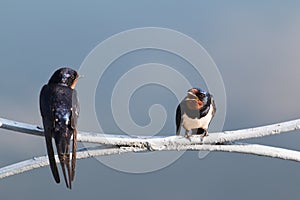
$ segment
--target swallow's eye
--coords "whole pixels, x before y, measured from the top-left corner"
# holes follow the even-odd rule
[[[205,97],[205,94],[201,93],[200,92],[198,96],[201,98],[201,99]]]

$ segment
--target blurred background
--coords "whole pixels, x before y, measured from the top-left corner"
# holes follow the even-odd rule
[[[25,2],[2,0],[0,4],[0,68],[0,117],[41,125],[38,103],[39,91],[54,71],[61,66],[71,66],[77,70],[85,58],[94,47],[112,35],[129,29],[143,27],[162,27],[177,30],[193,38],[206,49],[220,70],[225,86],[227,98],[227,110],[224,131],[259,126],[299,118],[300,100],[299,88],[300,62],[300,2],[296,1],[206,1],[179,1],[167,0],[162,2],[146,1],[60,1],[44,2],[29,0]],[[300,196],[299,186],[300,182],[300,164],[293,162],[249,155],[230,153],[211,153],[203,159],[198,159],[198,152],[185,152],[178,160],[168,167],[149,173],[134,174],[121,172],[107,167],[95,159],[78,160],[73,191],[67,190],[63,183],[58,185],[54,183],[49,167],[39,169],[0,180],[0,199],[53,199],[54,195],[69,199],[95,198],[116,199],[194,199],[198,198],[215,199],[255,199],[295,199]],[[46,153],[44,138],[7,131],[0,129],[0,167]],[[125,63],[129,66],[135,60],[150,62],[163,62],[171,66],[177,58],[157,51],[143,51],[120,58],[114,65]],[[287,134],[250,140],[249,142],[300,150],[299,131]],[[104,132],[122,132],[104,115],[100,112],[106,104],[102,101],[101,96],[96,95],[98,119],[107,120]],[[173,108],[178,102],[173,99],[170,106],[166,107],[168,118],[162,133],[174,133],[173,117],[174,112]],[[144,105],[138,105],[142,109],[132,109],[137,124],[146,125],[148,109],[143,110]],[[147,88],[163,95],[171,95],[160,88]],[[107,73],[107,77],[119,73],[113,66]],[[143,91],[137,91],[136,98],[143,98]],[[80,119],[79,130],[82,124],[89,119]],[[158,103],[160,99],[155,97],[152,103]],[[109,87],[109,77],[106,83]]]

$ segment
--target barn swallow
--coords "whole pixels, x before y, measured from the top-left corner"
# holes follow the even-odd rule
[[[40,111],[42,116],[48,156],[52,173],[56,182],[60,184],[60,179],[55,159],[52,143],[52,138],[54,138],[59,159],[67,188],[71,189],[75,173],[76,151],[76,143],[77,131],[76,127],[79,114],[79,104],[75,87],[79,77],[78,73],[74,70],[69,68],[61,68],[54,72],[47,84],[43,86],[40,95]],[[72,150],[72,159],[70,163],[70,140],[73,135]],[[68,174],[67,173],[66,175],[66,167]]]
[[[211,94],[205,91],[198,88],[193,88],[187,91],[187,95],[178,106],[176,112],[176,135],[179,135],[181,126],[186,130],[184,135],[188,138],[190,136],[189,132],[192,131],[192,134],[199,134],[203,137],[208,135],[208,127],[216,111],[216,107],[213,98]]]

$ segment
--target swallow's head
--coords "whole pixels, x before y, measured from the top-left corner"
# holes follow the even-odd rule
[[[51,78],[50,77],[49,83],[56,84],[58,84],[66,86],[71,88],[74,89],[78,80],[79,76],[77,72],[77,71],[74,70],[70,68],[61,68],[54,72],[54,73]]]
[[[187,95],[184,100],[189,108],[190,109],[195,110],[199,110],[205,106],[207,102],[209,94],[205,91],[198,88],[192,88],[187,91]]]

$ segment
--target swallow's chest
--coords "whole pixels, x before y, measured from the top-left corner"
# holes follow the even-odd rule
[[[213,107],[211,104],[210,107],[208,114],[203,117],[199,118],[193,118],[189,117],[185,112],[182,116],[182,126],[187,130],[189,130],[199,128],[207,129],[210,122],[213,116]]]

